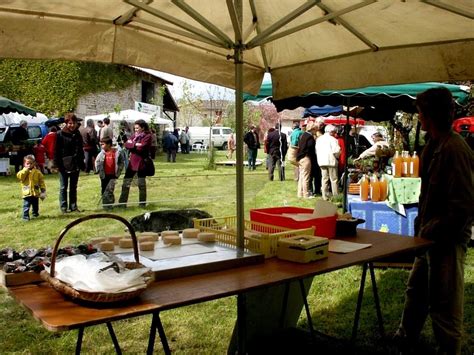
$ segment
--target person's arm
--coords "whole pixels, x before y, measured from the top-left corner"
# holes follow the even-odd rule
[[[135,141],[134,143],[135,137],[133,134],[129,139],[125,142],[124,147],[130,150],[130,151],[134,151],[135,147]]]
[[[31,170],[25,167],[23,167],[17,174],[17,179],[21,181],[23,184],[28,180]]]
[[[369,156],[375,156],[376,148],[377,150],[377,146],[375,143],[374,145],[362,152],[358,158],[354,160],[358,160],[363,159]]]

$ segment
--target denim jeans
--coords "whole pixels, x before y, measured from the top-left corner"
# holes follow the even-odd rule
[[[258,150],[259,149],[255,149],[249,148],[248,151],[248,166],[249,170],[251,169],[255,170],[256,165],[256,161]]]
[[[22,218],[26,220],[30,219],[29,215],[30,207],[32,208],[32,215],[35,217],[39,216],[39,198],[37,197],[30,196],[28,197],[23,198],[23,213]]]
[[[71,211],[77,210],[77,187],[79,176],[79,171],[75,172],[68,173],[63,171],[59,171],[60,184],[59,195],[59,199],[60,209],[65,212],[68,208]],[[68,202],[68,187],[69,189],[69,205]]]

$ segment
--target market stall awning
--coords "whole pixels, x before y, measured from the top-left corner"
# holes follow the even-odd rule
[[[17,113],[23,114],[25,115],[36,116],[36,111],[30,108],[25,106],[22,104],[1,96],[0,97],[0,114]]]
[[[313,105],[328,105],[348,104],[366,107],[370,106],[392,112],[399,110],[409,113],[417,112],[414,103],[416,95],[431,88],[438,87],[443,87],[448,89],[452,94],[458,105],[463,106],[467,105],[470,97],[469,87],[460,85],[456,85],[434,82],[429,82],[425,83],[405,84],[394,85],[376,86],[341,90],[323,90],[319,92],[313,92],[298,96],[273,101],[278,111],[285,109],[293,109],[301,106],[306,107]]]
[[[317,106],[313,105],[313,106],[306,108],[304,112],[303,113],[303,117],[308,117],[313,116],[311,117],[324,116],[330,114],[342,113],[343,111],[343,107],[342,105],[336,106],[327,105],[321,106]]]

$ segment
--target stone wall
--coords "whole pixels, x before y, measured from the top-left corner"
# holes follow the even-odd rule
[[[141,101],[141,80],[137,80],[137,82],[125,89],[117,91],[111,91],[87,94],[79,98],[76,110],[77,117],[82,117],[113,112],[115,107],[119,105],[121,110],[134,109],[135,101]]]

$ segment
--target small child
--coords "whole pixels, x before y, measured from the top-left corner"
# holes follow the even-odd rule
[[[22,188],[23,206],[23,210],[22,219],[26,221],[30,220],[29,211],[32,206],[32,217],[39,217],[39,197],[43,200],[46,196],[46,187],[43,175],[40,170],[36,166],[35,157],[32,155],[26,155],[23,160],[23,168],[17,174],[17,178],[20,180]]]
[[[100,140],[101,150],[95,161],[95,172],[98,173],[101,180],[101,190],[103,207],[107,209],[111,208],[115,201],[114,194],[115,184],[117,179],[121,174],[123,170],[125,161],[125,153],[120,147],[116,148],[112,147],[112,141],[109,137],[105,137]]]

